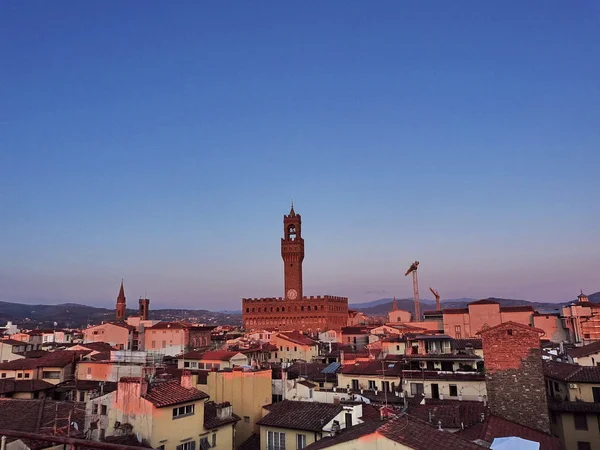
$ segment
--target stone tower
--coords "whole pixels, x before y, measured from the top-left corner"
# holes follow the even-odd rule
[[[146,298],[140,298],[139,301],[139,313],[141,320],[146,320],[148,319],[149,311],[149,306],[150,300]]]
[[[287,300],[303,299],[302,266],[304,258],[304,241],[301,235],[301,216],[294,212],[293,202],[291,208],[289,215],[284,215],[284,238],[281,239],[281,253],[284,264],[284,298]]]
[[[126,298],[124,292],[124,288],[123,281],[122,279],[119,292],[116,303],[116,320],[121,321],[125,319],[126,309]]]

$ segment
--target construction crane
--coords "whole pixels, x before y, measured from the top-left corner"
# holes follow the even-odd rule
[[[421,316],[420,307],[420,302],[418,288],[418,281],[417,272],[419,261],[414,261],[409,268],[405,274],[407,277],[411,272],[413,276],[413,285],[414,301],[415,317],[415,321],[420,321]]]
[[[436,301],[436,310],[439,311],[441,310],[440,297],[438,291],[430,287],[430,290],[435,297]]]

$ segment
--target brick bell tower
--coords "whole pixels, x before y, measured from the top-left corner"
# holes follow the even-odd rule
[[[124,289],[123,280],[122,280],[116,304],[116,321],[121,321],[125,319],[126,309],[126,298],[124,293]]]
[[[301,216],[295,213],[294,208],[292,203],[289,215],[284,215],[284,238],[281,239],[281,253],[284,264],[284,298],[287,300],[294,300],[303,298],[302,267],[305,253],[304,250],[304,241],[301,235]]]

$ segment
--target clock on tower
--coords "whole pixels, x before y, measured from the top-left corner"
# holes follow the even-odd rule
[[[301,235],[301,216],[295,213],[293,203],[289,215],[284,215],[284,238],[281,239],[281,253],[284,264],[284,290],[286,300],[294,300],[303,298],[302,289],[302,265],[304,257],[304,241]]]

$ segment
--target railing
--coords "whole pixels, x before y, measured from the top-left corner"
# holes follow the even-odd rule
[[[72,450],[76,450],[79,448],[89,448],[109,450],[148,450],[147,448],[107,443],[61,436],[57,436],[8,430],[0,430],[1,442],[1,447],[3,450],[6,446],[6,437],[21,438],[35,441],[46,442],[57,444],[69,445]]]

